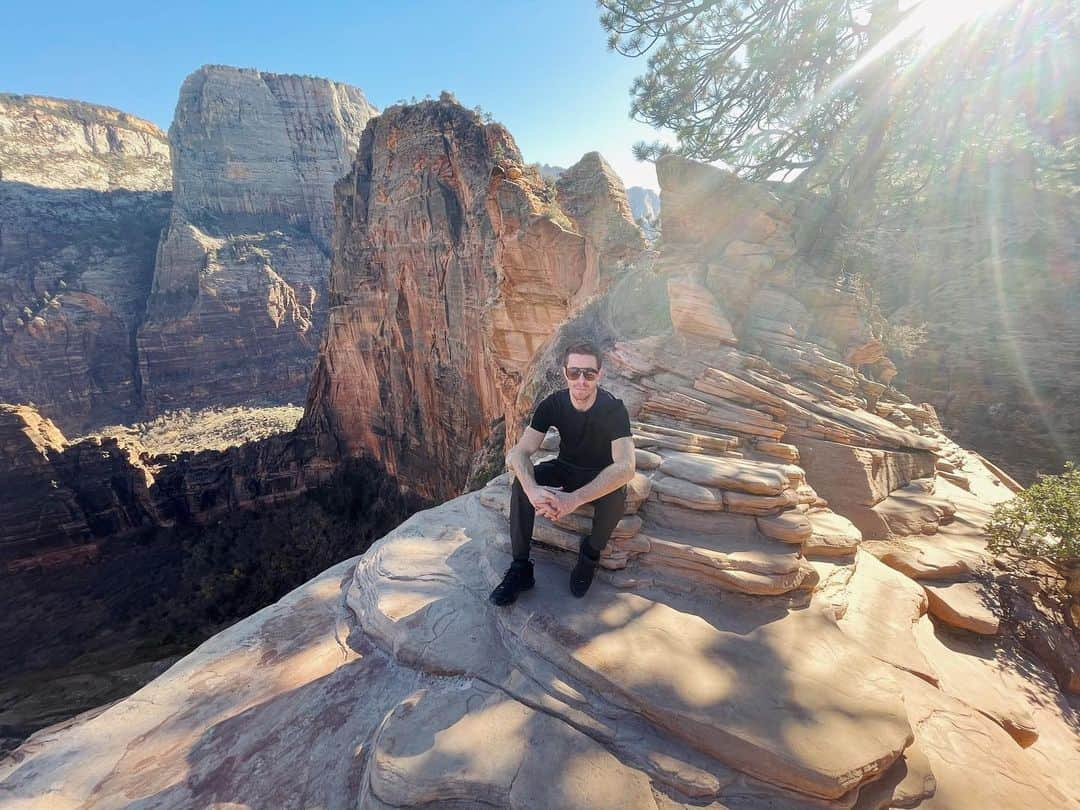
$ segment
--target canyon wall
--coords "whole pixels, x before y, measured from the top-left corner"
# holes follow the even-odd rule
[[[363,128],[375,111],[357,88],[327,80],[208,65],[192,74],[183,85],[168,140],[154,125],[110,108],[38,97],[0,96],[0,401],[32,403],[70,432],[143,417],[174,408],[261,401],[302,402],[326,318],[333,183],[349,169]]]
[[[114,109],[77,102],[31,96],[0,95],[0,402],[32,402],[67,430],[78,431],[89,425],[128,420],[138,413],[139,401],[134,341],[151,285],[157,241],[170,211],[171,176],[166,137],[155,125]]]
[[[221,66],[205,66],[188,77],[182,86],[169,136],[175,186],[172,212],[158,248],[153,283],[138,336],[139,375],[145,410],[149,414],[176,407],[264,400],[278,402],[302,401],[326,318],[333,183],[348,170],[366,122],[376,112],[357,88],[323,79],[272,74]]]
[[[622,185],[598,155],[589,156],[562,176],[577,178],[562,185],[547,185],[534,167],[526,167],[511,136],[500,124],[486,124],[445,95],[441,100],[386,110],[365,132],[353,170],[336,187],[330,319],[302,425],[319,436],[321,451],[331,458],[368,453],[386,465],[388,472],[425,497],[441,499],[461,492],[495,427],[513,413],[524,372],[553,329],[617,272],[617,262],[641,250],[641,235],[630,221]]]

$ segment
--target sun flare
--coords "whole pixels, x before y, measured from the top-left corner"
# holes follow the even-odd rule
[[[918,37],[923,48],[930,48],[944,41],[959,29],[967,25],[977,23],[979,19],[992,13],[1004,5],[1009,0],[921,0],[907,4],[906,8],[912,11],[900,27],[899,33],[905,38],[912,35]]]

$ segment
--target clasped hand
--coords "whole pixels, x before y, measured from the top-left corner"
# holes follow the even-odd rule
[[[545,486],[538,486],[533,492],[528,494],[529,499],[537,513],[550,520],[554,520],[562,518],[576,510],[582,503],[573,492],[565,492],[560,488]]]

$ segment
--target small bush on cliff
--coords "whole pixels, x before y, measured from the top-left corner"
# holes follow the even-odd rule
[[[1029,557],[1044,557],[1058,563],[1080,561],[1080,469],[1069,461],[1061,475],[1045,475],[1010,501],[997,506],[987,527],[990,550],[996,553],[1010,551]]]

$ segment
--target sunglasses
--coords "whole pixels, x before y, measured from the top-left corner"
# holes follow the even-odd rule
[[[593,381],[597,379],[599,373],[598,369],[573,367],[564,367],[564,372],[568,380],[577,381],[583,374],[587,381]]]

